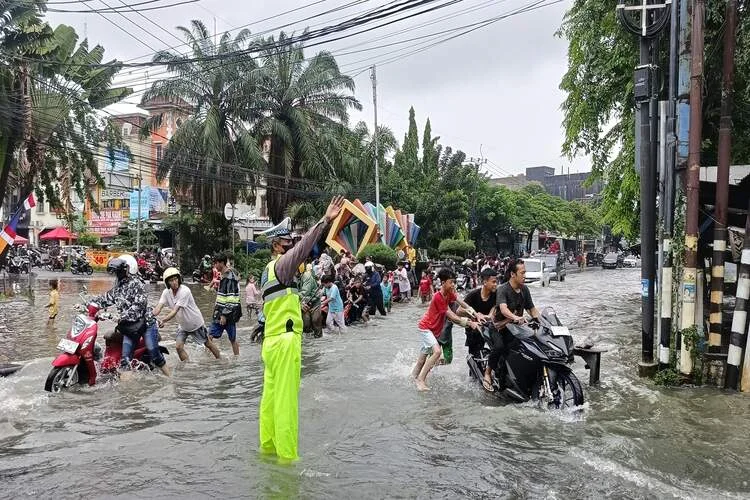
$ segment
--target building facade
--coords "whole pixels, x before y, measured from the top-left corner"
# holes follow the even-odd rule
[[[546,166],[527,167],[525,173],[513,176],[489,179],[489,182],[494,185],[502,185],[512,189],[519,189],[533,182],[541,184],[547,193],[569,201],[591,199],[597,197],[601,192],[603,185],[600,180],[593,182],[589,187],[585,184],[591,172],[573,173],[561,173],[556,175],[554,168]]]

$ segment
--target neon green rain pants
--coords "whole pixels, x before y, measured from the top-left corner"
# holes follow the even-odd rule
[[[293,461],[298,459],[298,402],[301,368],[301,336],[292,332],[285,333],[265,338],[262,345],[262,360],[264,364],[264,384],[261,400],[259,421],[260,452],[267,454],[275,454],[284,461]]]

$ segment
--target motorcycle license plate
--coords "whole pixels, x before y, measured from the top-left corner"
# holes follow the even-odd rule
[[[567,326],[551,326],[551,331],[553,336],[566,336],[570,337],[571,335]]]
[[[68,339],[61,339],[58,344],[57,349],[70,354],[75,354],[78,348],[79,344],[75,342]]]

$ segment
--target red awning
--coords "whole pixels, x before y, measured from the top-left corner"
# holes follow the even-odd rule
[[[40,238],[42,240],[63,240],[76,239],[77,235],[74,233],[70,233],[66,228],[62,227],[58,227],[41,235]]]

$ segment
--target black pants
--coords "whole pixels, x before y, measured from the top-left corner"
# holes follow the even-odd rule
[[[504,330],[498,330],[493,328],[490,333],[491,344],[490,346],[491,350],[488,359],[489,366],[494,370],[496,370],[501,359],[504,359],[507,353],[507,345],[503,338],[504,336]]]
[[[371,316],[375,314],[376,308],[382,316],[386,316],[386,312],[384,306],[382,293],[374,293],[371,289],[368,299],[369,304],[369,308],[368,312]]]

